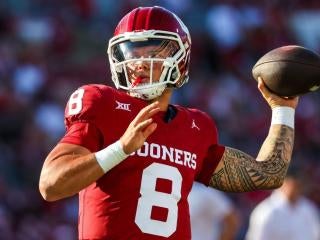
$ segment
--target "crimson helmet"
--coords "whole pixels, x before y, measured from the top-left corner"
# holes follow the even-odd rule
[[[189,80],[188,72],[190,56],[191,42],[189,31],[182,21],[173,13],[162,7],[155,6],[153,7],[140,7],[133,10],[123,17],[115,29],[114,36],[110,39],[108,49],[108,54],[113,81],[116,87],[128,91],[132,96],[148,100],[155,98],[161,95],[166,87],[180,87]],[[144,72],[139,75],[135,69],[131,66],[138,63],[145,64],[148,71]],[[144,49],[142,51],[136,50],[140,48]],[[156,73],[158,68],[158,75]]]

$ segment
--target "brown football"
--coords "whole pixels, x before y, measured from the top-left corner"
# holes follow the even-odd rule
[[[261,77],[268,88],[277,95],[290,97],[304,94],[308,92],[315,91],[320,87],[320,56],[314,52],[304,47],[296,45],[288,45],[271,50],[264,55],[257,61],[252,70],[253,77],[257,80],[259,76]]]

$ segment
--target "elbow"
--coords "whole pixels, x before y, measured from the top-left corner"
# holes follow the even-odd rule
[[[282,178],[280,182],[279,180],[279,183],[275,184],[275,185],[273,189],[277,189],[281,187],[283,184],[284,180]]]
[[[55,184],[49,182],[49,181],[42,178],[40,178],[39,185],[39,190],[42,197],[45,201],[51,202],[56,201],[62,198],[58,192],[56,187]]]
[[[274,190],[279,188],[283,185],[284,181],[284,177],[280,177],[274,181],[272,185],[269,186],[268,190]]]
[[[42,197],[45,201],[52,202],[58,200],[60,199],[54,194],[53,195],[53,191],[50,188],[50,187],[39,186],[39,190]]]
[[[274,190],[279,188],[283,185],[284,181],[284,177],[280,176],[276,176],[278,177],[275,177],[269,181],[264,183],[265,184],[259,185],[254,189],[252,190]]]

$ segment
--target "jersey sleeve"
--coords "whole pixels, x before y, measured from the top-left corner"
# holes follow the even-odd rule
[[[61,139],[60,143],[69,143],[78,145],[88,148],[91,152],[101,149],[103,142],[103,137],[102,130],[103,124],[109,124],[110,118],[105,117],[106,113],[110,108],[107,100],[105,94],[103,95],[98,85],[86,85],[79,88],[74,92],[71,95],[65,109],[65,120],[66,132],[65,136]]]
[[[216,168],[225,150],[225,147],[219,144],[218,141],[218,133],[214,120],[211,118],[206,114],[205,113],[206,123],[207,129],[205,139],[207,139],[208,143],[208,148],[207,153],[198,172],[196,177],[196,181],[198,181],[208,186],[212,175]]]

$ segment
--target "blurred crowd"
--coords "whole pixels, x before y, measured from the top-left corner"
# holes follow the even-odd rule
[[[316,0],[266,0],[262,1],[244,0],[158,0],[120,0],[115,2],[108,0],[1,0],[0,5],[0,239],[13,240],[71,240],[77,237],[78,199],[75,197],[53,203],[43,201],[38,190],[38,181],[41,167],[47,153],[64,133],[64,108],[70,94],[79,86],[89,83],[99,83],[112,85],[106,51],[108,40],[112,36],[114,28],[122,16],[133,8],[141,5],[145,6],[160,5],[176,12],[189,28],[192,39],[192,51],[189,83],[174,95],[174,103],[199,108],[210,113],[216,121],[219,131],[220,142],[225,145],[241,149],[255,156],[267,133],[270,123],[271,111],[257,90],[256,83],[251,74],[252,67],[258,58],[273,48],[293,44],[302,45],[320,53],[320,1]],[[320,136],[320,91],[301,96],[296,116],[296,136],[293,162],[305,175],[304,188],[308,197],[320,207]],[[241,227],[237,238],[242,240],[247,228],[248,216],[255,205],[271,193],[267,191],[261,191],[243,194],[227,194],[241,213]]]

